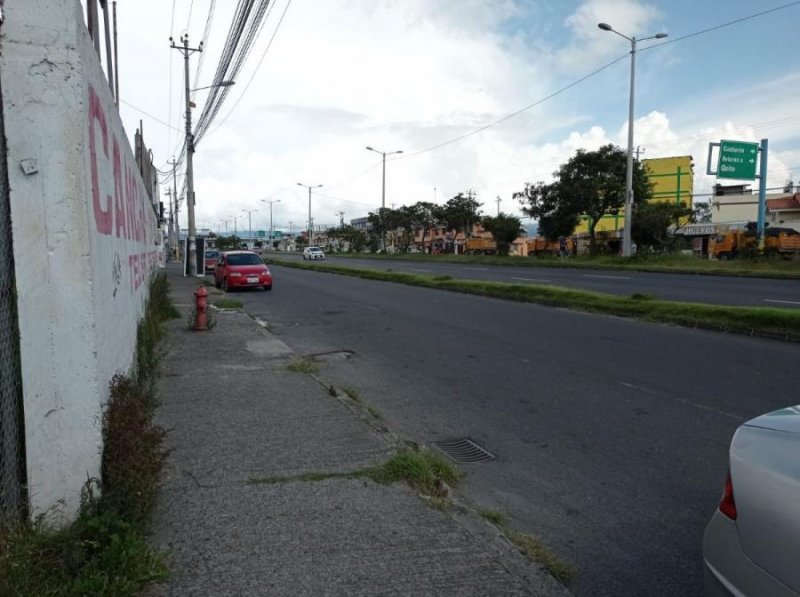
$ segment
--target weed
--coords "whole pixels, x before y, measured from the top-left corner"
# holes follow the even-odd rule
[[[486,508],[478,508],[478,514],[490,522],[498,526],[501,526],[507,524],[508,520],[505,514],[497,510]]]
[[[428,495],[436,495],[436,480],[440,479],[452,487],[458,484],[463,476],[454,465],[425,448],[420,450],[405,450],[397,453],[391,459],[375,470],[371,478],[375,481],[381,483],[391,483],[399,481],[404,481],[417,490]]]
[[[452,500],[447,498],[437,497],[429,497],[426,501],[428,505],[437,510],[444,511],[452,506]]]
[[[437,275],[439,276],[434,276],[432,279],[435,281],[446,281],[451,280],[454,278],[452,276],[448,275]]]
[[[350,387],[343,387],[342,390],[349,398],[358,404],[362,404],[362,400],[359,392],[357,389]]]
[[[302,357],[293,361],[286,366],[287,370],[298,373],[311,374],[316,374],[319,370],[318,364],[306,357]]]
[[[335,397],[338,395],[336,388],[332,385],[330,385],[327,390],[330,396]]]
[[[655,295],[648,293],[644,293],[636,292],[629,297],[633,300],[642,301],[654,300],[657,298]]]
[[[378,410],[374,407],[370,405],[367,405],[366,408],[370,415],[376,419],[383,419],[383,417],[379,410]]]
[[[564,584],[568,584],[575,577],[575,571],[573,567],[562,560],[556,555],[536,537],[532,535],[515,531],[507,527],[501,527],[507,538],[515,544],[522,553],[532,560],[540,564],[555,578]]]
[[[220,309],[243,309],[243,304],[240,300],[225,298],[221,298],[214,301],[213,305]]]

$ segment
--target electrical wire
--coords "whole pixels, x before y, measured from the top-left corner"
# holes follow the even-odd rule
[[[182,130],[172,126],[168,123],[158,118],[136,106],[122,99],[119,101],[134,110],[148,117],[152,120],[172,130],[175,130],[179,132],[183,132]]]
[[[210,34],[210,30],[213,19],[216,4],[216,0],[211,0],[204,30],[203,36],[201,40],[201,45],[207,46],[208,39]],[[205,56],[205,52],[200,52],[199,55],[197,67],[195,73],[193,88],[197,88],[199,85],[199,81]],[[194,100],[194,95],[192,97]]]

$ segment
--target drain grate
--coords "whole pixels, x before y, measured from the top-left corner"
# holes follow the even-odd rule
[[[440,450],[451,459],[459,463],[471,463],[487,461],[497,458],[486,449],[467,438],[458,439],[435,442],[432,444]]]

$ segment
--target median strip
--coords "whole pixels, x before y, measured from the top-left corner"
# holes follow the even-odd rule
[[[274,259],[276,265],[411,285],[565,308],[696,328],[773,338],[800,343],[800,310],[770,307],[742,307],[659,300],[646,295],[639,294],[628,297],[559,287],[472,280],[444,279],[439,277],[329,265],[308,264]]]

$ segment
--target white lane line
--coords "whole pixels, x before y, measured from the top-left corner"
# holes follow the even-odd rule
[[[633,279],[630,277],[620,276],[598,275],[584,274],[583,277],[591,278],[610,279],[628,280]]]
[[[764,302],[782,304],[800,305],[800,301],[794,301],[778,300],[768,299],[764,299],[763,298]]]
[[[432,271],[433,270],[425,269],[413,268],[409,268],[409,271],[420,272],[427,273],[431,273]]]
[[[529,278],[521,277],[510,277],[511,280],[527,281],[538,282],[550,283],[551,281],[552,280],[544,279]]]
[[[468,267],[463,267],[462,269],[466,270],[477,271],[488,271],[488,268]]]
[[[742,421],[743,417],[712,407],[707,406],[684,398],[673,395],[666,395],[632,383],[621,381],[617,381],[619,385],[661,398],[667,399],[678,402],[700,409],[712,412],[734,419],[738,421]]]
[[[355,303],[355,304],[366,308],[375,311],[379,311],[379,308],[375,307],[374,306],[362,303]]]

